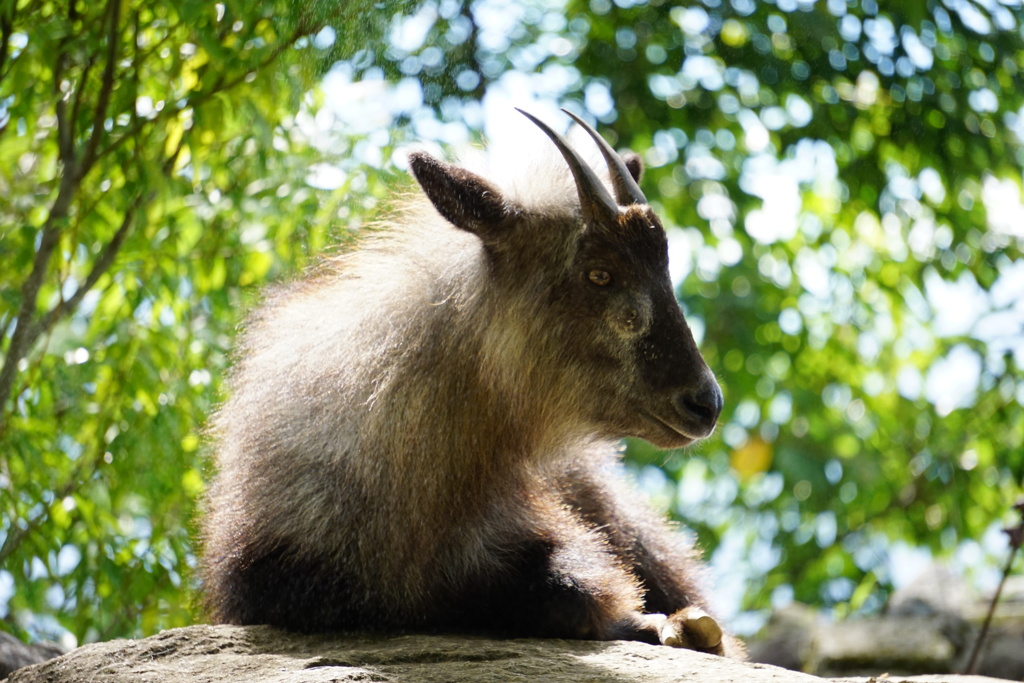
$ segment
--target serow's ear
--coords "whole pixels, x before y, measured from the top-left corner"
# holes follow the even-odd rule
[[[425,193],[439,213],[455,226],[478,236],[488,245],[500,241],[510,209],[502,194],[486,180],[469,171],[438,160],[425,153],[415,152],[409,156],[410,167],[414,176]]]
[[[625,152],[620,155],[634,180],[639,183],[643,172],[643,163],[640,157],[636,154],[632,152]]]

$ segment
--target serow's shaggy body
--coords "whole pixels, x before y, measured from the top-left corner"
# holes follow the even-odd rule
[[[660,447],[682,447],[711,433],[722,407],[721,391],[694,343],[669,281],[666,233],[638,187],[639,158],[619,156],[587,125],[609,169],[605,180],[563,138],[529,114],[562,154],[555,166],[538,161],[527,178],[504,184],[417,152],[409,164],[428,201],[414,201],[389,225],[303,281],[271,291],[242,334],[228,400],[212,422],[218,472],[208,495],[204,531],[203,583],[210,615],[218,622],[273,625],[304,631],[350,630],[443,631],[589,639],[634,639],[741,657],[743,648],[711,618],[697,584],[702,567],[689,546],[623,482],[617,443],[623,436],[641,437]]]

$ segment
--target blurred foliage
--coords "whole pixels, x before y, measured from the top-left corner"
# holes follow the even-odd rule
[[[304,183],[312,167],[348,150],[336,139],[332,151],[313,147],[315,83],[329,63],[315,36],[327,20],[382,31],[378,22],[349,6],[320,11],[314,4],[124,0],[96,3],[23,0],[0,9],[0,338],[4,355],[0,383],[0,614],[5,628],[28,637],[72,635],[79,641],[143,634],[192,621],[187,579],[194,559],[189,527],[203,484],[200,428],[215,402],[234,330],[254,285],[300,269],[332,240],[329,232],[339,224],[357,225],[383,189],[374,169],[355,170],[338,183],[337,193],[320,192]],[[361,199],[340,205],[350,187]]]
[[[77,641],[146,634],[190,621],[191,524],[203,486],[202,423],[218,399],[234,329],[262,283],[289,276],[365,222],[398,182],[390,154],[405,139],[460,142],[485,127],[488,103],[510,108],[521,93],[586,113],[616,145],[642,151],[649,167],[643,185],[671,229],[673,265],[683,275],[680,297],[727,394],[720,435],[690,452],[665,455],[631,442],[627,454],[646,489],[696,531],[717,565],[738,577],[746,610],[794,598],[845,612],[876,609],[892,586],[890,544],[899,541],[969,558],[1020,492],[1024,463],[1024,209],[1020,206],[1024,144],[1024,14],[1018,1],[952,0],[909,3],[716,0],[689,3],[593,0],[294,3],[115,1],[95,4],[23,0],[0,6],[0,529],[0,612],[4,628],[29,637],[70,635]]]

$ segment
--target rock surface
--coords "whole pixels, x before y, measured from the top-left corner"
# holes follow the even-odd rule
[[[40,643],[32,645],[22,643],[13,636],[5,632],[0,632],[0,677],[6,677],[14,670],[26,666],[46,661],[63,654],[63,650],[53,643]]]
[[[359,682],[476,683],[519,681],[638,683],[699,682],[774,683],[812,683],[825,679],[761,664],[742,663],[700,653],[631,642],[540,640],[495,640],[473,637],[412,635],[398,636],[323,635],[303,636],[264,627],[196,626],[170,630],[142,640],[123,640],[87,645],[51,661],[17,670],[7,683],[46,683],[169,681],[250,682],[255,680],[280,683]],[[879,677],[836,679],[851,683],[904,683],[991,683],[997,679],[947,675],[904,677]]]
[[[794,603],[776,611],[761,634],[748,643],[751,659],[824,677],[861,676],[887,670],[894,676],[962,671],[967,668],[994,596],[975,595],[965,578],[939,563],[927,568],[913,581],[892,595],[883,614],[835,621],[825,618],[819,609]],[[980,675],[1019,681],[1024,677],[1024,577],[1009,577],[994,615],[994,619],[975,661],[973,671]]]

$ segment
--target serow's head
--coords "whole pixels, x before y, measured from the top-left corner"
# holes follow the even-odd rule
[[[531,310],[533,315],[509,316],[509,324],[532,336],[526,352],[535,354],[523,371],[546,373],[557,378],[567,406],[607,437],[636,436],[664,448],[684,446],[712,434],[723,405],[722,392],[699,351],[677,301],[669,275],[666,233],[638,185],[642,167],[636,155],[619,156],[598,133],[576,116],[566,111],[595,141],[608,167],[612,192],[565,139],[533,115],[521,111],[550,138],[570,168],[580,206],[554,215],[518,206],[490,182],[471,172],[418,153],[410,157],[412,171],[435,207],[450,223],[479,237],[491,262],[492,289],[507,300],[510,309]]]

